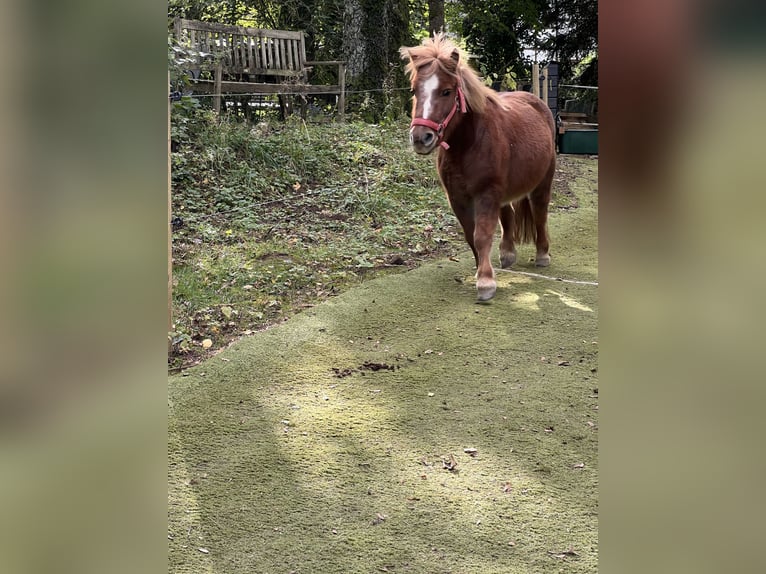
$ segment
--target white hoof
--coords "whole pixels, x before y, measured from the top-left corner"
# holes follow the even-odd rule
[[[496,281],[493,279],[481,279],[477,281],[477,299],[480,301],[486,301],[491,299],[495,295],[496,289]]]
[[[546,267],[550,265],[551,258],[549,254],[543,254],[545,255],[537,256],[537,257],[535,261],[535,266],[540,267]]]

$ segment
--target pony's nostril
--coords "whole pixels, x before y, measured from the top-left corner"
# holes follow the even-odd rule
[[[423,140],[424,144],[429,145],[431,144],[434,138],[434,134],[430,132],[428,132],[423,136]]]

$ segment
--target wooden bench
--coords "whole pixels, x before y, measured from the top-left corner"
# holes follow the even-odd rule
[[[175,36],[180,45],[189,47],[195,52],[203,54],[196,71],[206,66],[212,67],[213,78],[198,78],[194,80],[195,91],[214,95],[214,110],[220,111],[222,94],[247,94],[260,95],[271,94],[303,96],[301,108],[305,117],[305,96],[311,94],[338,94],[338,116],[342,121],[345,107],[345,61],[306,61],[305,34],[301,31],[272,30],[228,25],[179,18],[174,21]],[[321,65],[338,66],[338,85],[310,85],[309,76],[314,67]]]

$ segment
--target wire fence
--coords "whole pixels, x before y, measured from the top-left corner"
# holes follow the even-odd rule
[[[208,93],[199,93],[189,94],[196,98],[213,97],[228,97],[251,96],[264,96],[266,97],[276,95],[301,95],[301,94],[314,96],[315,95],[338,95],[336,91],[318,91],[312,90],[310,93],[301,91],[299,87],[291,90],[287,89],[284,91],[264,93],[265,92],[227,93],[210,94]],[[385,92],[387,93],[397,91],[409,91],[411,88],[372,88],[374,89],[356,90],[345,90],[345,94],[380,93]]]

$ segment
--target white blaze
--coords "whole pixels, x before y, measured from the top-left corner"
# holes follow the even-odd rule
[[[431,99],[439,84],[439,80],[436,74],[434,74],[423,83],[422,88],[424,95],[423,113],[422,117],[425,119],[430,119],[429,117],[431,109]]]

